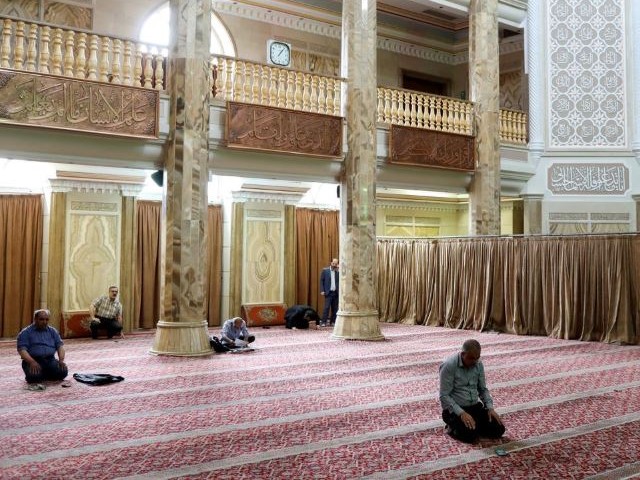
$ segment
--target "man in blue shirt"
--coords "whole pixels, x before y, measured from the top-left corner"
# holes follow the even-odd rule
[[[22,361],[22,366],[27,383],[37,383],[47,380],[62,380],[67,376],[68,370],[64,361],[65,353],[60,335],[56,329],[48,325],[50,313],[47,309],[35,310],[32,324],[22,330],[17,337],[17,349]],[[58,360],[54,357],[57,352]]]
[[[226,346],[230,348],[237,348],[241,345],[236,344],[236,340],[241,340],[247,344],[251,343],[255,340],[255,336],[249,334],[246,326],[246,322],[240,317],[236,317],[231,319],[226,320],[223,324],[220,341]],[[245,343],[241,344],[245,346]]]
[[[464,442],[473,443],[480,437],[499,438],[504,434],[505,428],[500,417],[493,407],[493,401],[487,388],[483,364],[480,360],[481,346],[477,340],[470,339],[464,342],[461,352],[455,354],[446,359],[440,367],[440,388],[439,399],[443,409],[442,417],[447,426],[447,433],[451,436]]]

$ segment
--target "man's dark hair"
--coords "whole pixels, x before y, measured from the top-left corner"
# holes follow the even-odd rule
[[[462,348],[462,352],[469,352],[471,351],[476,352],[480,352],[481,348],[480,344],[477,340],[473,339],[467,339],[463,344]]]
[[[314,321],[318,321],[320,318],[318,314],[315,310],[311,309],[307,309],[304,314],[304,318]]]

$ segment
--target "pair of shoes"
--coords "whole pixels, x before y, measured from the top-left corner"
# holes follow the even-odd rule
[[[325,327],[327,326],[326,322],[322,322],[318,325],[321,327]]]
[[[42,384],[29,384],[26,388],[27,390],[32,391],[42,391],[46,390],[46,386]]]

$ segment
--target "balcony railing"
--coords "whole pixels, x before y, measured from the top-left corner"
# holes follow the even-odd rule
[[[413,91],[382,87],[378,87],[378,96],[377,119],[379,123],[385,123],[467,135],[473,135],[472,106],[471,102],[448,97],[436,96]]]
[[[130,40],[97,35],[89,32],[68,30],[38,23],[29,23],[9,18],[1,18],[0,68],[4,68],[161,90],[166,89],[166,49]],[[214,98],[338,116],[341,115],[341,78],[324,76],[214,54],[210,59],[212,93]],[[473,102],[394,88],[378,87],[377,122],[473,136]],[[502,144],[526,145],[527,140],[527,118],[525,112],[500,109],[500,132]]]
[[[4,68],[84,79],[160,90],[164,90],[165,78],[165,57],[159,53],[162,48],[128,40],[97,35],[90,33],[59,28],[37,23],[27,23],[5,17],[2,22],[2,34],[0,50],[0,68]]]
[[[218,99],[248,103],[339,116],[341,111],[340,102],[341,79],[336,77],[323,76],[305,72],[276,67],[254,62],[221,56],[212,56],[210,61],[213,83],[213,96]]]

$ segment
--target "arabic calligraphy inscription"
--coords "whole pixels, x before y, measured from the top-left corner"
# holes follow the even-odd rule
[[[338,157],[342,156],[342,118],[326,115],[294,111],[276,108],[230,102],[228,103],[227,143],[229,147],[285,152],[319,156]]]
[[[138,88],[67,79],[57,77],[0,70],[0,122],[22,125],[26,125],[148,138],[156,138],[158,134],[158,109],[159,95],[157,91]]]
[[[548,170],[548,189],[555,194],[569,194],[578,195],[582,194],[597,195],[622,195],[629,189],[629,169],[621,163],[581,164],[573,163],[569,164],[555,163]]]
[[[452,169],[457,170],[474,170],[475,160],[474,137],[415,128],[391,125],[389,163]]]

